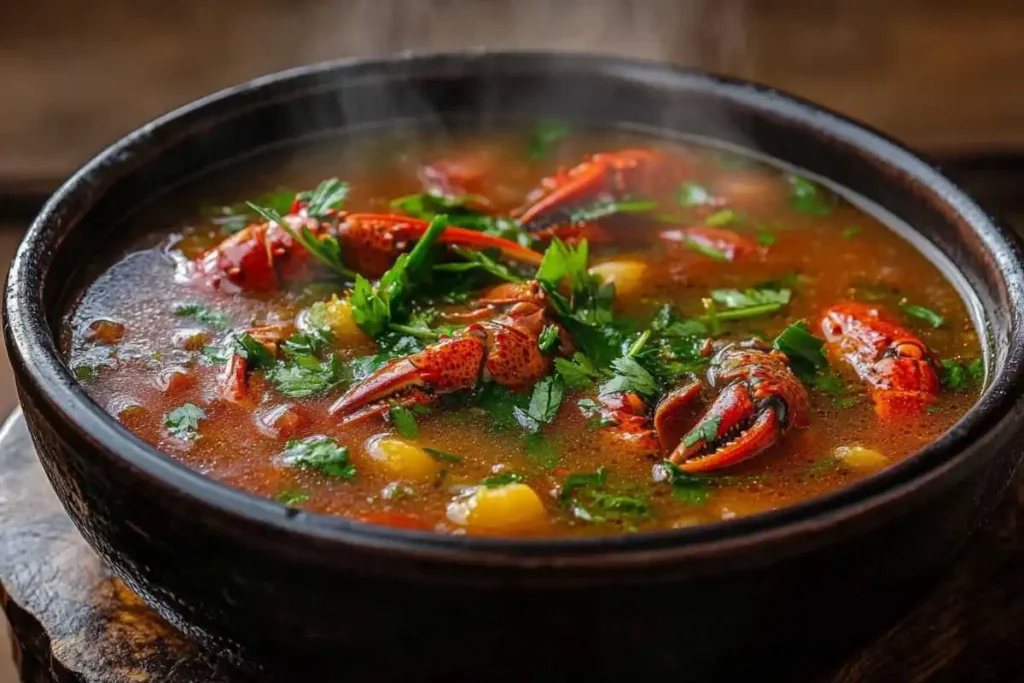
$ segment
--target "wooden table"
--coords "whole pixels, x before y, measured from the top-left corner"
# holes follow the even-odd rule
[[[9,419],[0,436],[0,549],[0,599],[10,620],[16,663],[24,681],[35,683],[157,683],[235,683],[246,679],[207,657],[145,605],[106,569],[73,527],[49,485],[33,451],[20,410]],[[1022,678],[1024,668],[1019,649],[1024,639],[1024,530],[1020,491],[1016,489],[987,526],[980,531],[954,568],[921,605],[863,649],[812,679],[816,683],[861,683],[870,681],[1003,683]]]

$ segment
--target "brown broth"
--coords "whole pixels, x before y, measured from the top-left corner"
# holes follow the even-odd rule
[[[519,535],[608,534],[706,523],[774,509],[826,493],[877,471],[880,465],[849,466],[832,457],[837,446],[863,446],[883,454],[889,464],[906,458],[950,428],[976,400],[978,389],[943,393],[929,411],[885,425],[878,420],[863,384],[843,365],[834,366],[855,390],[842,401],[812,388],[810,428],[791,430],[771,451],[711,476],[704,496],[677,498],[668,484],[651,482],[654,460],[617,447],[582,416],[577,400],[595,392],[568,391],[555,420],[537,437],[528,437],[516,423],[502,424],[485,408],[435,409],[418,417],[418,444],[460,456],[460,463],[441,463],[429,480],[414,484],[384,473],[369,460],[363,444],[373,435],[394,433],[394,425],[379,418],[342,430],[326,410],[345,387],[311,398],[285,398],[257,371],[252,374],[246,402],[227,401],[217,393],[218,366],[204,361],[201,351],[182,349],[183,329],[205,330],[208,345],[219,337],[206,326],[173,314],[181,302],[200,302],[227,315],[233,329],[293,318],[301,308],[327,295],[298,288],[273,295],[228,294],[176,281],[166,247],[172,243],[193,257],[222,239],[218,229],[197,208],[214,198],[219,204],[252,197],[282,185],[298,189],[311,187],[325,177],[337,176],[351,183],[346,210],[386,212],[391,198],[422,191],[416,170],[423,161],[483,151],[498,162],[485,193],[496,211],[512,210],[543,177],[598,151],[634,146],[656,147],[685,159],[694,169],[693,180],[730,199],[728,207],[744,218],[730,229],[770,243],[754,263],[721,263],[684,247],[666,248],[639,219],[616,218],[616,229],[634,238],[592,248],[592,264],[630,256],[648,264],[637,290],[617,296],[615,313],[647,321],[661,304],[671,303],[683,317],[703,314],[702,301],[712,288],[747,288],[766,281],[785,280],[793,289],[792,301],[776,314],[723,324],[723,338],[737,341],[758,334],[772,339],[795,320],[807,319],[817,335],[816,319],[829,304],[853,298],[878,300],[940,358],[978,358],[979,342],[961,296],[933,263],[878,219],[841,200],[827,216],[794,211],[783,170],[751,162],[725,163],[720,152],[613,132],[572,134],[551,159],[527,162],[522,131],[459,135],[457,141],[438,133],[408,131],[325,145],[288,156],[247,160],[170,195],[132,220],[136,236],[122,256],[94,278],[66,318],[62,341],[65,356],[93,399],[140,437],[201,473],[254,494],[282,499],[300,491],[304,500],[291,502],[305,510],[464,534],[447,512],[452,501],[495,473],[518,473],[538,495],[547,513],[543,524],[492,532]],[[357,475],[342,480],[285,465],[280,456],[288,439],[324,434],[349,447]],[[640,499],[647,508],[643,514],[602,513],[585,488],[578,492],[582,506],[605,521],[586,521],[556,494],[568,474],[595,472],[601,466],[608,472],[604,492]],[[176,439],[164,425],[166,414],[187,402],[206,412],[197,439]],[[123,339],[114,344],[97,343],[89,329],[98,318],[124,323]],[[925,305],[946,319],[939,329],[899,314],[901,302]],[[291,405],[302,424],[286,435],[266,426],[267,414]],[[374,343],[368,339],[334,349],[343,360],[374,353]],[[699,224],[691,210],[677,207],[674,193],[657,198],[667,211]]]

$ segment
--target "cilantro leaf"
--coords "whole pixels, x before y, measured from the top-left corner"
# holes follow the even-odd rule
[[[713,300],[723,305],[728,309],[745,309],[770,304],[781,306],[789,303],[791,298],[791,289],[749,289],[742,291],[735,289],[716,289],[711,292]]]
[[[550,375],[537,382],[534,386],[528,406],[525,410],[516,406],[514,414],[521,426],[529,431],[538,431],[541,425],[552,423],[564,398],[564,383],[560,375]]]
[[[683,443],[686,447],[690,447],[702,441],[706,443],[713,443],[716,439],[718,435],[718,430],[721,424],[721,418],[717,416],[710,416],[703,419],[683,437]]]
[[[410,216],[424,220],[430,220],[440,214],[447,214],[453,224],[464,225],[459,220],[460,215],[475,218],[487,218],[474,209],[472,205],[486,202],[486,198],[473,194],[451,197],[437,193],[428,192],[408,195],[393,199],[390,203],[391,208]]]
[[[548,324],[544,327],[538,338],[538,346],[541,351],[547,352],[553,349],[557,344],[559,340],[559,328],[555,325]]]
[[[690,238],[686,238],[683,242],[684,246],[693,251],[719,262],[726,262],[730,260],[729,255],[725,252],[707,243]]]
[[[307,214],[315,218],[323,218],[332,210],[339,208],[349,193],[349,185],[339,181],[337,177],[323,180],[314,190],[299,193],[296,198],[300,201],[305,203]]]
[[[529,139],[528,150],[528,159],[533,162],[542,160],[552,155],[557,147],[571,132],[569,124],[560,120],[550,119],[538,123]]]
[[[446,263],[434,266],[434,270],[442,272],[461,272],[475,268],[481,269],[505,281],[519,284],[525,280],[515,273],[506,265],[482,251],[469,249],[456,245],[451,245],[450,250],[463,258],[466,262]]]
[[[661,463],[668,481],[672,487],[673,497],[685,505],[696,506],[703,505],[710,496],[710,488],[706,478],[686,472],[670,461],[666,460]]]
[[[630,200],[626,201],[606,201],[574,210],[569,217],[569,221],[574,223],[595,221],[609,216],[626,213],[645,213],[653,211],[657,208],[657,203],[652,200]]]
[[[786,178],[791,188],[790,205],[795,211],[814,216],[826,216],[832,212],[834,202],[831,196],[814,182],[798,176],[791,175]]]
[[[339,385],[345,379],[343,366],[338,356],[332,354],[328,361],[322,362],[315,356],[300,354],[294,356],[287,361],[278,364],[267,373],[268,380],[273,383],[279,392],[292,398],[304,398],[319,395],[327,392]]]
[[[463,459],[459,456],[428,447],[424,447],[423,449],[428,455],[441,462],[453,464],[457,464],[463,462]]]
[[[201,324],[205,325],[216,330],[222,330],[227,328],[230,323],[230,317],[225,313],[221,311],[216,311],[199,302],[185,302],[174,307],[173,314],[178,317],[189,318]]]
[[[762,246],[771,246],[775,244],[777,240],[777,236],[770,231],[762,227],[757,229],[756,238],[757,243]]]
[[[680,186],[677,192],[676,199],[679,206],[686,208],[709,205],[714,204],[714,198],[705,186],[699,184],[691,181],[689,181]]]
[[[276,359],[272,353],[262,344],[246,333],[242,333],[235,338],[238,352],[247,359],[247,366],[251,369],[257,369],[268,370],[273,369],[276,364]]]
[[[520,483],[524,481],[524,477],[517,473],[507,472],[490,476],[480,481],[480,485],[489,488],[495,488],[515,483]]]
[[[600,377],[600,373],[587,356],[577,352],[571,360],[563,358],[556,358],[554,362],[555,370],[562,378],[566,386],[572,388],[586,388],[592,385],[595,380]]]
[[[275,493],[274,500],[284,505],[293,506],[305,503],[309,501],[309,495],[300,489],[283,489]]]
[[[588,242],[584,240],[575,246],[569,245],[557,238],[553,238],[551,243],[545,251],[543,255],[541,264],[536,274],[537,280],[548,285],[552,288],[557,289],[563,279],[569,277],[571,288],[575,291],[584,288],[590,281],[591,277],[587,270],[587,264],[589,256]]]
[[[389,405],[389,416],[394,425],[399,435],[411,439],[415,439],[419,437],[419,429],[414,414],[406,407],[396,404]]]
[[[602,384],[599,391],[603,395],[633,392],[649,398],[658,394],[661,388],[648,370],[643,367],[635,358],[624,356],[614,360],[611,364],[614,374],[611,379]]]
[[[962,361],[954,359],[945,359],[941,361],[940,376],[943,388],[950,391],[957,392],[966,390],[983,381],[985,372],[984,363],[980,357],[969,361]]]
[[[578,473],[570,474],[563,482],[559,496],[559,499],[563,501],[568,499],[573,493],[577,489],[590,486],[601,488],[605,486],[607,472],[604,467],[599,467],[595,473]]]
[[[298,232],[290,225],[280,213],[268,207],[262,207],[247,201],[248,206],[265,220],[276,224],[286,231],[296,242],[302,246],[317,260],[343,278],[350,279],[356,276],[355,272],[344,265],[342,261],[340,244],[334,236],[326,234],[317,236],[307,227],[303,225]]]
[[[822,350],[824,346],[823,340],[811,334],[807,324],[803,321],[798,321],[790,325],[777,336],[773,344],[774,348],[786,354],[794,371],[803,378],[812,376],[816,372],[827,367],[828,362]]]
[[[589,494],[593,503],[606,512],[629,516],[647,516],[649,512],[649,507],[646,501],[638,497],[612,494],[597,490],[592,490]]]
[[[721,209],[706,217],[703,222],[706,226],[713,227],[722,227],[734,225],[744,222],[743,217],[738,213],[732,209]]]
[[[941,315],[925,307],[918,305],[905,303],[901,305],[902,311],[910,317],[922,320],[934,328],[942,327],[945,323],[945,318]]]
[[[198,429],[200,420],[206,419],[207,415],[203,409],[191,403],[186,403],[181,406],[167,413],[164,419],[164,425],[173,436],[186,441],[201,438]]]
[[[318,435],[299,440],[290,440],[286,445],[286,449],[279,455],[287,466],[316,471],[333,478],[349,479],[355,476],[356,470],[349,458],[349,449],[340,445],[333,439],[326,436]]]
[[[329,328],[312,328],[307,332],[295,332],[280,345],[282,350],[287,356],[306,355],[311,355],[315,356],[320,354],[330,347],[333,337]]]

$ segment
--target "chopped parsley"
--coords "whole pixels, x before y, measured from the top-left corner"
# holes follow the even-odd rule
[[[357,274],[350,300],[353,318],[359,328],[372,337],[377,337],[388,329],[409,293],[410,285],[420,280],[430,249],[447,227],[447,216],[439,215],[433,219],[424,234],[410,252],[401,254],[390,269],[383,275],[375,286],[362,276]]]
[[[164,420],[164,425],[173,436],[186,441],[201,438],[198,430],[199,422],[207,417],[203,409],[191,403],[186,403],[166,414]]]
[[[434,266],[434,271],[445,272],[463,272],[475,269],[480,269],[504,281],[515,283],[522,283],[524,279],[494,257],[483,251],[469,249],[456,245],[451,245],[451,251],[463,258],[466,261],[439,264]]]
[[[284,489],[275,494],[274,499],[277,502],[289,506],[294,506],[308,502],[310,498],[308,494],[300,489]]]
[[[331,211],[336,210],[342,205],[349,192],[349,185],[340,181],[336,178],[331,178],[323,181],[313,190],[299,193],[296,198],[304,204],[308,215],[312,217],[321,219],[327,216]]]
[[[339,385],[346,379],[345,368],[338,356],[331,354],[329,360],[321,361],[314,355],[296,355],[268,370],[267,377],[281,394],[295,398],[304,398],[324,394]],[[350,367],[355,364],[354,360]]]
[[[561,488],[559,499],[563,501],[569,499],[575,490],[581,488],[591,486],[602,488],[605,486],[607,473],[604,467],[599,467],[595,473],[578,473],[570,474],[565,480]]]
[[[473,208],[473,205],[486,202],[485,198],[473,194],[451,197],[436,193],[418,193],[393,199],[390,203],[390,207],[409,216],[424,220],[430,220],[440,214],[447,214],[453,224],[463,225],[459,218],[463,216],[471,218],[483,218],[481,214]]]
[[[577,351],[571,360],[563,358],[556,358],[554,362],[556,371],[562,378],[566,386],[570,388],[586,388],[592,386],[593,382],[602,375],[588,357]]]
[[[756,235],[756,240],[759,245],[764,246],[771,246],[775,244],[777,240],[776,235],[766,228],[758,227]]]
[[[599,203],[573,211],[570,215],[569,219],[572,223],[594,221],[610,216],[625,213],[645,213],[653,211],[657,208],[657,203],[651,200],[631,200],[627,201],[608,201]]]
[[[704,505],[710,496],[710,488],[706,477],[692,474],[684,471],[672,462],[666,460],[659,464],[662,472],[661,476],[671,484],[673,497],[684,505],[695,506]],[[661,479],[657,474],[655,479]]]
[[[827,216],[833,211],[833,202],[831,195],[810,180],[802,177],[790,175],[786,178],[791,188],[790,205],[795,211],[814,216]]]
[[[787,289],[752,288],[742,291],[735,289],[716,289],[711,292],[712,299],[716,302],[723,305],[726,309],[735,310],[756,309],[768,307],[775,307],[772,311],[766,312],[774,312],[791,301],[791,290]]]
[[[532,432],[539,431],[542,425],[551,423],[554,419],[563,400],[565,385],[560,375],[550,375],[535,383],[527,408],[514,407],[514,414],[516,419],[523,428]]]
[[[856,226],[850,226],[843,229],[840,234],[841,238],[848,241],[851,240],[861,233],[861,228]]]
[[[354,465],[350,461],[348,448],[339,445],[335,440],[325,436],[318,435],[299,440],[290,440],[286,445],[286,449],[279,455],[287,466],[316,471],[329,477],[340,479],[350,479],[355,476],[356,472]]]
[[[236,352],[246,358],[248,368],[253,369],[270,370],[275,367],[276,360],[273,354],[262,344],[246,333],[235,336],[236,348]]]
[[[232,205],[212,207],[208,207],[202,211],[214,225],[219,226],[221,233],[225,235],[232,235],[246,228],[248,224],[256,220],[260,216],[250,209],[247,202],[240,202]],[[260,196],[253,203],[266,207],[285,215],[290,211],[295,199],[295,193],[288,189],[279,189]]]
[[[429,455],[440,462],[455,464],[461,463],[464,460],[459,456],[428,447],[424,447],[423,450]]]
[[[627,356],[622,356],[611,363],[614,375],[600,386],[600,393],[604,395],[633,392],[649,398],[657,395],[660,390],[660,386],[650,372],[634,358]]]
[[[677,192],[676,199],[679,206],[686,208],[709,205],[714,203],[714,198],[705,186],[691,181],[681,185]]]
[[[216,311],[203,304],[196,302],[189,302],[176,305],[172,313],[177,317],[188,318],[213,329],[218,330],[226,329],[230,324],[230,317],[225,313],[221,311]]]
[[[546,352],[551,351],[557,344],[559,340],[559,328],[555,325],[548,325],[544,327],[538,338],[538,346],[541,351]]]
[[[942,327],[945,323],[945,318],[941,315],[925,307],[918,305],[905,303],[901,305],[901,310],[908,316],[923,321],[934,328]]]
[[[419,437],[419,429],[414,415],[412,411],[405,407],[397,404],[391,404],[389,407],[389,416],[394,425],[396,430],[400,436],[411,439],[415,439]]]
[[[955,392],[965,391],[981,383],[984,379],[985,368],[982,358],[967,361],[952,359],[942,359],[940,376],[942,385],[944,389]]]
[[[690,250],[705,256],[719,262],[726,262],[730,260],[729,255],[725,252],[717,248],[703,242],[688,237],[683,243]]]
[[[529,139],[528,150],[528,157],[530,161],[537,162],[552,156],[558,146],[571,132],[571,128],[568,123],[555,119],[550,119],[538,123]]]
[[[811,333],[806,323],[801,320],[790,325],[777,336],[773,344],[774,348],[783,353],[789,358],[791,367],[796,374],[806,381],[820,371],[828,367],[828,362],[823,352],[824,341]]]
[[[718,431],[721,424],[721,418],[717,416],[709,416],[700,421],[696,426],[687,433],[683,439],[683,445],[688,448],[693,446],[702,441],[709,444],[714,443],[718,435]]]
[[[507,472],[493,475],[482,480],[479,485],[489,488],[496,488],[515,483],[520,483],[524,481],[524,477],[517,473]]]
[[[736,225],[745,221],[743,217],[735,211],[731,209],[721,209],[711,214],[703,221],[706,226],[713,227],[722,227]]]

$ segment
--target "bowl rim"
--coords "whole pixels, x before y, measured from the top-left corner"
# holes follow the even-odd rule
[[[200,98],[159,117],[108,146],[75,172],[48,200],[21,241],[10,269],[5,294],[4,323],[11,360],[23,391],[29,391],[87,443],[131,467],[149,480],[241,521],[262,525],[302,540],[474,565],[562,568],[599,565],[646,564],[727,554],[757,545],[766,548],[799,536],[812,543],[823,531],[869,518],[869,514],[924,492],[970,460],[972,444],[1010,416],[1024,382],[1024,275],[1021,238],[997,221],[934,166],[898,142],[868,126],[816,104],[765,85],[655,61],[600,55],[552,51],[479,51],[405,53],[379,58],[350,58],[307,65],[259,77]],[[907,459],[879,473],[829,493],[773,511],[695,527],[615,536],[518,538],[458,536],[372,525],[340,517],[299,511],[208,478],[133,435],[89,397],[62,360],[43,305],[39,255],[55,247],[44,238],[49,226],[77,220],[89,210],[96,188],[95,176],[108,177],[133,159],[155,133],[176,130],[230,104],[233,99],[270,88],[309,81],[306,89],[289,94],[294,99],[309,93],[325,77],[333,81],[349,72],[390,75],[412,66],[459,63],[468,73],[490,63],[537,70],[553,63],[591,73],[699,89],[767,114],[783,117],[806,129],[820,131],[869,154],[924,186],[976,234],[992,258],[1011,300],[1011,336],[1002,367],[993,375],[990,350],[986,348],[987,386],[976,404],[951,429]],[[84,200],[86,209],[68,216],[64,205]]]

